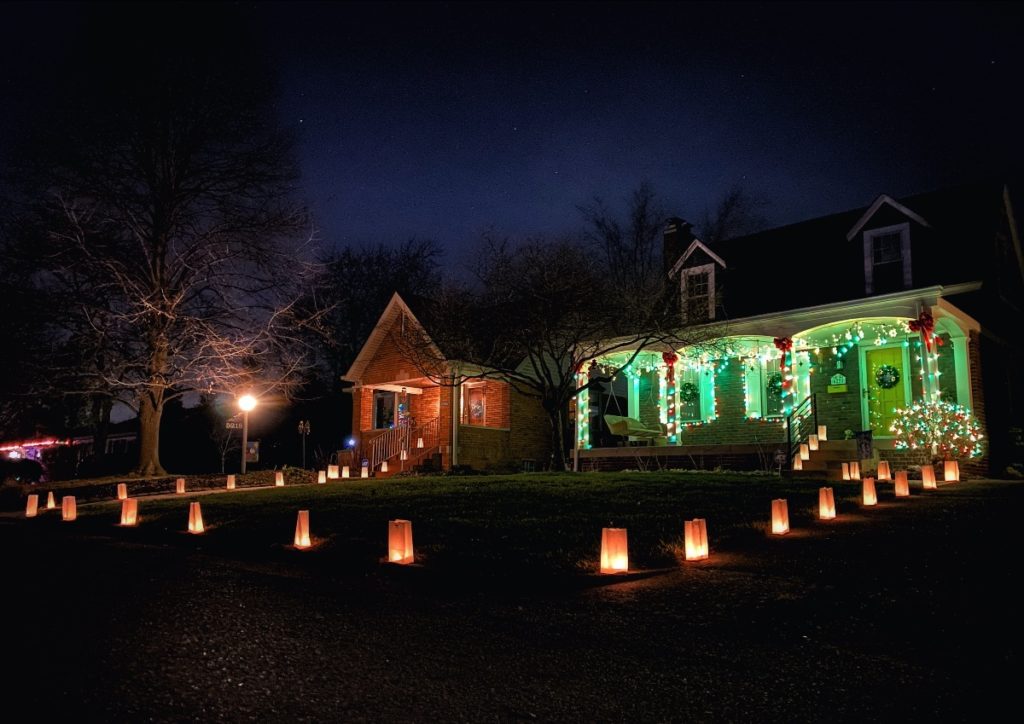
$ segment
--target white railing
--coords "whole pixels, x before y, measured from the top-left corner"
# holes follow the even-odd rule
[[[403,450],[407,453],[405,462],[400,460],[402,469],[409,468],[418,460],[438,447],[439,443],[440,417],[436,417],[431,420],[415,427],[397,427],[380,434],[371,441],[369,459],[371,472],[378,470],[382,462],[398,458]],[[423,440],[423,446],[419,447],[419,440]]]

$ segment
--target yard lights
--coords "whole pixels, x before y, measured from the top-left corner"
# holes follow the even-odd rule
[[[236,487],[236,476],[233,474],[228,474],[226,482],[226,490],[234,490]]]
[[[828,441],[827,432],[827,425],[817,425],[817,437],[819,441]]]
[[[600,573],[605,574],[623,573],[628,571],[628,550],[627,529],[621,528],[602,528]]]
[[[850,468],[849,463],[844,462],[842,465],[842,481],[850,481],[851,479]]]
[[[188,532],[194,534],[203,534],[205,529],[202,516],[200,503],[197,501],[190,503],[188,521]]]
[[[810,451],[809,444],[805,443],[801,443],[799,447],[799,456],[802,461],[808,461],[810,458]]]
[[[420,449],[424,448],[424,441],[423,437],[418,437],[416,446],[419,450]]]
[[[117,486],[117,499],[122,501],[128,498],[127,491],[127,487],[126,483],[119,483]]]
[[[684,522],[684,539],[685,559],[688,561],[708,559],[709,553],[706,522],[705,519],[695,519]]]
[[[772,501],[771,508],[772,517],[771,524],[771,532],[775,535],[784,535],[789,533],[789,526],[788,507],[786,499],[776,499]]]
[[[849,464],[850,472],[850,476],[851,480],[861,480],[861,474],[859,461],[851,461]]]
[[[819,519],[824,520],[833,520],[836,516],[836,512],[833,489],[830,487],[823,487],[819,489]]]
[[[810,434],[808,437],[808,446],[810,451],[815,451],[819,450],[819,439],[818,435],[814,434]]]
[[[350,470],[349,466],[342,466],[341,476],[344,480],[350,478]],[[334,476],[337,477],[337,475]]]
[[[388,522],[388,562],[399,564],[409,564],[414,562],[414,553],[411,521],[407,520],[397,519]]]
[[[300,510],[298,513],[294,538],[294,545],[296,548],[303,549],[311,547],[309,527],[309,510]]]
[[[176,494],[185,494],[186,491],[185,486],[185,478],[176,478],[176,488],[175,490]]]
[[[56,508],[54,494],[52,491],[48,493],[46,507],[48,510]]]
[[[922,465],[921,469],[923,488],[927,490],[933,490],[937,489],[937,485],[934,466],[929,464],[930,465]]]
[[[894,483],[895,485],[895,497],[907,497],[910,495],[907,471],[896,471]]]
[[[873,506],[877,504],[877,495],[874,478],[870,477],[864,477],[862,485],[862,501],[864,506]]]
[[[317,484],[325,484],[327,480],[327,472],[321,469],[318,473]]]
[[[946,460],[944,463],[944,482],[959,482],[960,476],[958,462],[954,460]]]
[[[120,526],[135,526],[138,521],[138,499],[124,499],[122,503],[120,522]]]
[[[339,475],[339,465],[329,465],[327,471],[327,479],[338,479]]]
[[[385,473],[389,471],[388,463],[386,460],[381,462],[380,468],[380,472]]]
[[[276,471],[275,474],[275,487],[283,487],[285,484],[283,471]]]
[[[880,460],[877,466],[877,479],[880,481],[890,481],[892,478],[889,463],[884,460]]]
[[[803,470],[803,458],[798,454],[793,457],[792,464],[792,470],[797,471]]]
[[[67,521],[74,521],[77,517],[77,511],[76,500],[74,496],[63,496],[61,508],[62,510],[62,520]]]
[[[38,494],[30,494],[27,498],[26,510],[25,514],[27,518],[36,517],[38,510],[38,506],[39,498]]]
[[[364,479],[369,477],[368,476],[368,466],[364,464],[361,468],[360,477]]]

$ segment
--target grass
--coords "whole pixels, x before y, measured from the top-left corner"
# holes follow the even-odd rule
[[[397,518],[412,520],[418,561],[435,569],[486,574],[493,571],[531,575],[596,572],[601,527],[626,527],[629,531],[630,569],[657,569],[679,563],[683,520],[698,517],[707,518],[712,551],[744,550],[772,545],[767,535],[771,499],[787,498],[793,529],[827,529],[838,524],[816,521],[818,482],[720,473],[640,473],[540,474],[501,476],[395,478],[383,481],[351,481],[178,497],[139,498],[140,525],[134,529],[117,528],[120,504],[115,501],[79,506],[78,532],[119,537],[129,542],[198,546],[218,554],[247,559],[298,555],[290,548],[297,510],[309,509],[314,548],[303,553],[312,566],[346,567],[356,571],[378,563],[384,552],[387,520]],[[832,482],[840,515],[859,510],[860,484]],[[185,536],[189,500],[201,500],[207,531],[203,536]],[[49,512],[39,524],[65,527],[57,513]],[[880,498],[891,498],[891,488],[880,484]]]

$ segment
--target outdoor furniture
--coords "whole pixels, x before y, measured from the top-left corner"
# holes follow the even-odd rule
[[[655,427],[649,427],[639,420],[627,416],[605,415],[604,420],[612,434],[638,440],[644,440],[653,445],[667,445],[666,433],[660,423]]]

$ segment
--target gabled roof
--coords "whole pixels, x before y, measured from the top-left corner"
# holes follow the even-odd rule
[[[669,276],[675,276],[685,264],[686,260],[692,255],[694,251],[700,249],[720,265],[724,268],[727,266],[724,260],[699,239],[694,239],[682,256],[675,263],[668,273]]]
[[[374,328],[350,367],[342,379],[351,382],[357,383],[361,381],[367,367],[383,343],[387,340],[388,331],[397,320],[404,316],[426,332],[426,327],[421,323],[403,298],[396,291],[392,296]],[[431,342],[434,352],[441,358],[441,351]]]
[[[906,218],[903,208],[928,222],[913,233],[913,286],[949,285],[986,279],[994,258],[994,240],[1004,214],[1003,180],[966,185],[894,199],[896,206],[884,200],[871,205],[719,242],[711,246],[719,256],[730,261],[728,270],[723,274],[724,292],[719,303],[728,319],[865,297],[862,244],[850,243],[849,231],[859,226],[860,230],[893,224],[893,217]]]
[[[847,234],[847,240],[852,240],[883,205],[888,205],[923,226],[930,227],[930,224],[922,217],[906,206],[902,204],[885,194],[881,194],[864,213],[853,227]]]

